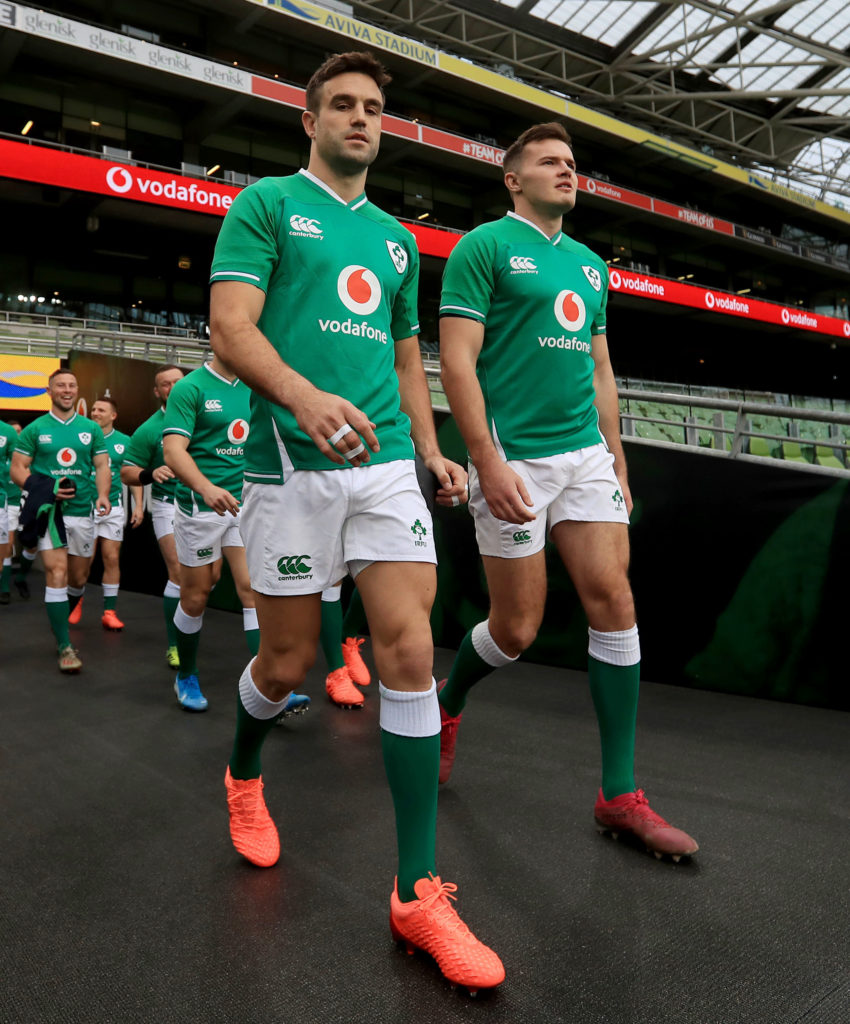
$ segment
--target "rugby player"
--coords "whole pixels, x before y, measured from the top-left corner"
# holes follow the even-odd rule
[[[634,746],[640,670],[640,651],[633,598],[628,579],[630,491],[619,427],[618,397],[606,340],[607,265],[597,254],[563,233],[562,218],[576,205],[577,175],[570,139],[562,124],[552,123],[530,127],[504,153],[504,179],[514,207],[504,218],[475,228],[461,239],[446,263],[440,309],[442,379],[449,404],[468,449],[470,462],[470,505],[490,593],[490,615],[467,633],[439,698],[442,719],[441,782],[449,780],[461,714],[470,688],[490,672],[515,660],[535,639],[542,619],[547,587],[544,547],[547,531],[574,583],[589,622],[589,681],[601,736],[602,780],[594,810],[599,829],[634,834],[654,853],[679,858],[697,851],[697,842],[654,812],[634,780]]]
[[[68,623],[70,611],[68,595],[70,587],[80,590],[84,585],[94,545],[94,511],[99,516],[107,516],[111,510],[109,460],[103,434],[98,424],[75,411],[78,394],[78,381],[70,370],[58,369],[49,376],[47,392],[51,400],[51,410],[30,423],[19,436],[12,461],[11,478],[26,493],[29,475],[37,478],[29,485],[40,484],[46,476],[53,481],[51,492],[60,506],[66,539],[50,524],[37,541],[46,573],[45,601],[49,620],[59,649],[59,669],[64,672],[77,672],[83,666],[78,653],[70,642]],[[25,505],[22,510],[22,527],[24,514],[33,514]]]
[[[321,619],[321,593],[349,572],[363,598],[379,680],[382,755],[396,812],[398,875],[390,900],[391,931],[397,939],[431,952],[446,977],[474,989],[498,985],[505,975],[500,959],[467,929],[447,899],[457,887],[436,875],[435,844],[440,727],[429,616],[437,584],[432,521],[416,480],[413,445],[440,481],[438,501],[447,505],[465,493],[466,473],[439,452],[417,334],[418,254],[412,234],[368,201],[364,191],[367,169],[378,153],[387,74],[372,54],[355,52],[331,56],[310,78],[302,121],[311,146],[308,167],[288,177],[268,177],[240,192],[226,216],[217,243],[211,275],[211,343],[218,356],[251,387],[251,441],[246,462],[242,528],[260,624],[261,650],[242,673],[235,741],[225,778],[234,846],[253,863],[268,867],[280,857],[279,836],[264,802],[260,755],[262,744],[288,693],[301,683],[315,658]]]

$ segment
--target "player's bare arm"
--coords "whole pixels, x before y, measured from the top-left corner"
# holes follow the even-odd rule
[[[223,516],[228,513],[235,516],[239,508],[239,501],[225,489],[214,485],[199,469],[195,461],[188,452],[189,438],[178,434],[168,434],[163,437],[163,455],[176,476],[190,489],[201,496],[204,502],[219,515]]]
[[[20,488],[24,488],[29,472],[29,468],[32,462],[32,457],[19,452],[14,452],[10,468],[10,478],[14,484]]]
[[[97,493],[95,506],[98,516],[108,515],[112,508],[109,494],[111,487],[111,472],[108,454],[102,452],[93,456],[93,463],[95,470],[95,482]]]
[[[143,522],[144,514],[144,489],[140,486],[130,486],[130,493],[133,506],[130,521],[131,528],[135,529]]]
[[[216,355],[254,391],[293,413],[299,426],[328,460],[344,465],[346,455],[364,444],[376,453],[381,448],[374,432],[375,426],[361,410],[340,396],[321,391],[285,363],[256,325],[264,307],[265,296],[262,290],[243,282],[221,281],[213,284],[211,290],[210,322],[211,344]],[[369,451],[364,450],[356,455],[348,455],[348,460],[354,467],[369,461]],[[351,428],[340,435],[340,429],[346,424]]]
[[[411,434],[416,450],[429,470],[436,476],[440,486],[436,494],[437,503],[447,508],[467,500],[467,473],[463,467],[445,458],[439,448],[434,423],[429,390],[419,348],[418,337],[415,336],[395,342],[395,367],[399,382],[401,407],[411,421]]]
[[[140,476],[143,470],[139,467],[126,465],[121,468],[120,474],[121,482],[128,486],[142,486]],[[152,475],[153,482],[164,483],[174,478],[174,473],[168,466],[164,465],[153,470]]]
[[[487,422],[483,395],[475,372],[484,337],[484,325],[471,319],[456,317],[441,317],[440,325],[441,375],[444,389],[452,412],[478,474],[483,494],[493,515],[506,522],[521,523],[533,521],[536,517],[531,510],[533,503],[521,477],[506,464],[495,447]]]
[[[593,335],[591,342],[591,351],[594,362],[594,372],[593,383],[596,397],[594,403],[598,412],[600,430],[610,451],[615,456],[614,470],[620,484],[627,510],[631,515],[633,503],[629,487],[625,454],[621,439],[618,394],[607,343],[607,335]]]

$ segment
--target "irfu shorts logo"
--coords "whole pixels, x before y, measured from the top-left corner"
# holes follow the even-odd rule
[[[612,496],[612,500],[614,504],[615,510],[618,512],[622,511],[624,506],[624,499],[619,489],[617,489]]]
[[[206,547],[197,550],[196,555],[199,558],[207,558],[213,555],[213,547]]]
[[[525,530],[515,531],[512,536],[514,543],[518,545],[530,543],[531,541],[531,536],[529,531]]]
[[[284,556],[279,559],[277,563],[277,567],[281,579],[288,577],[304,577],[311,574],[312,568],[307,560],[312,556],[306,555],[296,555],[294,556]]]
[[[423,547],[427,547],[427,543],[423,539],[427,534],[427,529],[422,524],[418,518],[410,528],[414,536],[414,546]]]

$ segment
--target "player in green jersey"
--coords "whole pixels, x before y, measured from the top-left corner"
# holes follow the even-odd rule
[[[110,397],[103,397],[92,403],[91,418],[101,426],[109,455],[111,478],[110,498],[112,509],[109,515],[95,521],[96,545],[99,541],[103,566],[102,588],[103,594],[103,611],[101,621],[103,628],[110,631],[121,631],[125,627],[116,612],[118,593],[120,585],[120,553],[127,511],[123,507],[123,488],[120,477],[121,468],[130,437],[114,427],[118,412],[116,402]],[[143,488],[136,484],[130,490],[132,501],[130,524],[132,528],[137,528],[143,520]]]
[[[397,885],[390,898],[393,936],[432,952],[446,977],[474,988],[498,985],[505,975],[500,959],[462,924],[446,897],[455,887],[436,878],[435,839],[440,730],[429,619],[436,583],[432,522],[415,477],[413,444],[440,482],[439,501],[444,504],[465,493],[466,473],[439,452],[417,334],[418,255],[412,236],[392,218],[371,204],[364,193],[365,178],[379,146],[386,74],[372,54],[352,53],[331,56],[309,81],[302,122],[311,144],[308,168],[288,177],[263,179],[237,195],[219,234],[211,275],[211,341],[214,351],[252,387],[251,437],[246,465],[242,528],[261,629],[261,650],[241,676],[235,743],[225,778],[234,846],[253,863],[267,867],[279,859],[280,839],[263,801],[260,756],[262,744],[288,693],[301,683],[314,660],[320,629],[321,592],[350,572],[365,606],[380,681],[382,749],[395,809],[399,857]]]
[[[13,451],[18,439],[18,434],[12,425],[0,420],[0,560],[2,567],[0,574],[0,605],[10,604],[11,565],[12,543],[10,535],[9,508],[11,483],[9,473]]]
[[[47,390],[51,400],[51,411],[28,424],[18,439],[11,468],[12,480],[25,491],[29,475],[52,478],[55,499],[59,502],[67,538],[65,543],[50,529],[38,541],[46,576],[45,600],[49,619],[59,650],[60,671],[75,672],[83,666],[71,642],[68,630],[69,605],[68,586],[79,587],[84,584],[94,543],[93,504],[98,516],[108,515],[111,505],[109,498],[110,481],[109,460],[101,429],[95,422],[76,413],[78,386],[76,376],[68,370],[56,370],[49,378]]]
[[[166,659],[170,667],[179,668],[176,628],[173,621],[180,597],[179,565],[174,538],[174,497],[176,479],[171,469],[165,464],[162,452],[162,428],[167,400],[174,384],[183,377],[183,370],[172,364],[164,364],[155,371],[153,392],[161,407],[134,431],[124,455],[124,462],[121,469],[121,482],[129,486],[151,485],[151,513],[154,531],[167,573],[167,580],[163,593],[163,610],[167,635]]]
[[[460,718],[470,687],[492,671],[515,660],[534,641],[542,619],[547,588],[544,549],[547,531],[573,581],[589,621],[589,681],[599,725],[602,753],[602,783],[594,810],[599,829],[636,834],[653,852],[679,858],[697,851],[695,840],[658,817],[635,784],[633,771],[640,651],[633,599],[627,575],[629,556],[628,517],[632,504],[619,428],[618,398],[606,338],[607,266],[595,253],[563,234],[562,217],[576,205],[577,175],[569,136],[559,123],[531,127],[505,152],[504,179],[515,208],[501,220],[474,229],[461,240],[446,264],[440,310],[442,378],[450,406],[468,448],[470,463],[470,503],[490,594],[490,616],[467,633],[439,698],[442,718],[441,781],[447,781],[452,767]]]
[[[20,511],[21,490],[8,476],[6,487],[9,546],[9,558],[8,573],[5,559],[2,576],[0,580],[0,603],[2,603],[2,592],[8,589],[8,580],[11,575],[11,563],[15,553]],[[37,556],[37,548],[27,549],[22,547],[20,551],[18,569],[14,576],[14,584],[21,598],[27,600],[31,597],[27,578]],[[22,429],[21,423],[17,419],[9,419],[6,424],[15,430],[15,442]],[[8,472],[11,468],[11,460],[14,444],[8,453]]]
[[[257,617],[239,524],[245,445],[249,434],[250,390],[214,355],[211,362],[192,372],[176,384],[170,396],[163,424],[163,451],[166,462],[177,477],[174,535],[180,568],[181,596],[174,618],[180,664],[174,687],[179,702],[186,710],[203,711],[209,705],[199,688],[197,653],[204,612],[214,581],[213,566],[222,556],[227,560],[243,610],[243,625],[251,655],[260,649]]]

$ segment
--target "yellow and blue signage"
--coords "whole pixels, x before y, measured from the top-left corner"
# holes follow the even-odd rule
[[[0,410],[6,411],[17,410],[48,411],[51,404],[47,392],[47,385],[50,374],[60,367],[60,359],[19,355],[0,354]]]

